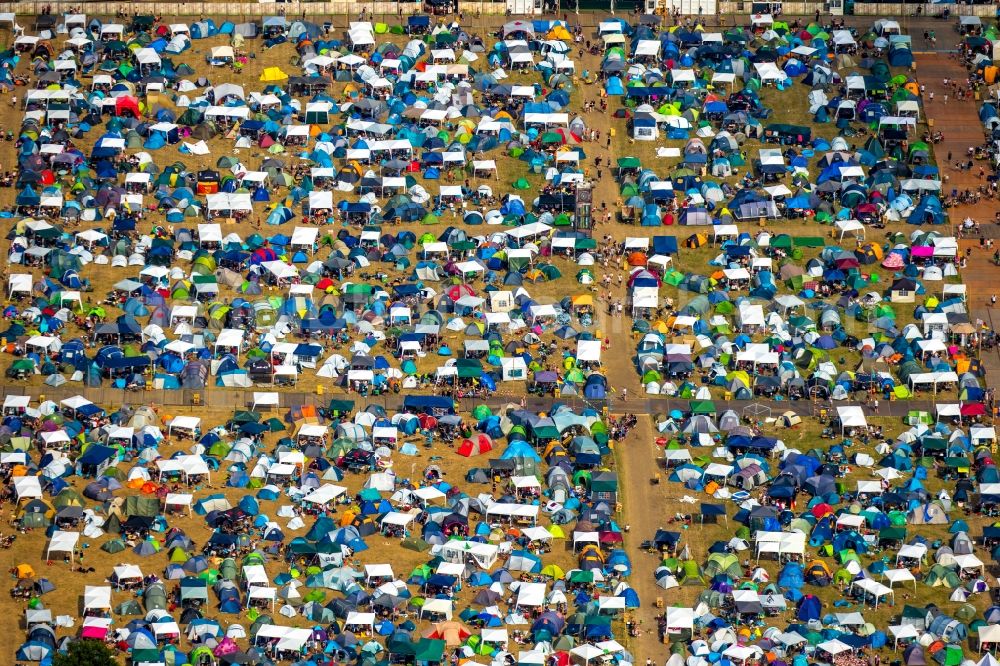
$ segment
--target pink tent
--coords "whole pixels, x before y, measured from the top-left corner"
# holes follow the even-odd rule
[[[239,649],[235,642],[230,637],[226,637],[221,640],[213,651],[213,654],[218,657],[233,653],[239,651]]]

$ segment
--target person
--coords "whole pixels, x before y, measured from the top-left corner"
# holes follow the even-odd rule
[[[622,399],[623,401],[627,401],[627,387],[622,389]]]
[[[997,301],[997,296],[995,293],[991,295],[991,306],[995,306]]]
[[[879,403],[877,398],[875,398],[872,403],[874,413],[877,414],[879,413]]]

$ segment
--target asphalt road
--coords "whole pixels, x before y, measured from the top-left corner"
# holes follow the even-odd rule
[[[130,392],[114,389],[64,385],[60,387],[29,387],[8,384],[0,387],[0,397],[11,395],[30,395],[35,400],[59,400],[80,395],[105,408],[124,404],[187,408],[186,413],[196,413],[201,406],[218,409],[246,409],[253,405],[254,391],[227,388],[169,391],[154,390]],[[645,395],[625,400],[613,393],[608,399],[588,400],[578,397],[563,398],[530,396],[496,395],[485,398],[459,400],[458,411],[469,411],[477,405],[484,404],[494,410],[513,405],[539,412],[547,412],[556,404],[565,404],[578,409],[592,408],[601,411],[607,408],[610,413],[655,416],[677,410],[684,412],[690,408],[690,400]],[[817,415],[822,407],[831,410],[837,406],[862,405],[868,415],[874,415],[871,408],[854,401],[843,401],[735,400],[715,400],[717,411],[733,410],[740,414],[753,413],[775,416],[791,411],[800,416]],[[339,392],[333,393],[279,392],[280,407],[284,409],[303,404],[325,405],[332,399],[353,399],[360,410],[369,405],[381,405],[389,412],[402,409],[404,394],[388,394],[364,397]],[[879,417],[903,418],[910,410],[934,411],[934,403],[956,403],[952,398],[887,401],[879,398]]]

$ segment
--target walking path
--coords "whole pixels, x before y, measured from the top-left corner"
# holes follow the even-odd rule
[[[959,170],[952,167],[956,162],[968,160],[967,153],[969,148],[982,144],[984,140],[984,129],[978,115],[979,102],[969,99],[957,101],[953,94],[946,96],[943,79],[966,81],[968,72],[957,58],[938,53],[916,53],[917,76],[920,83],[926,87],[923,103],[927,121],[933,123],[933,130],[942,132],[944,140],[934,146],[934,155],[942,176],[949,179],[944,186],[945,192],[952,190],[976,189],[986,182],[986,177],[990,172],[990,165],[985,161],[977,161],[971,170]],[[1000,239],[1000,227],[993,223],[997,202],[987,199],[974,206],[958,206],[949,210],[952,224],[958,226],[967,216],[980,223],[983,236]],[[980,178],[981,167],[984,175]],[[934,99],[929,99],[933,91]]]
[[[6,395],[29,395],[36,401],[51,400],[56,401],[80,395],[102,407],[113,407],[119,405],[152,405],[175,408],[174,413],[196,413],[202,408],[241,410],[253,406],[255,392],[266,392],[268,387],[260,387],[259,391],[210,387],[198,390],[161,390],[127,391],[103,387],[95,388],[80,386],[36,387],[8,384],[0,386],[0,403]],[[690,400],[644,395],[623,400],[614,394],[603,400],[587,400],[580,397],[525,396],[500,394],[484,398],[464,398],[456,408],[465,412],[482,403],[495,410],[511,406],[538,412],[549,412],[555,404],[563,404],[578,409],[592,408],[599,412],[606,409],[611,413],[629,413],[638,416],[664,415],[675,410],[685,412],[690,409]],[[346,394],[342,391],[318,393],[301,392],[278,392],[281,410],[305,404],[327,405],[331,399],[353,400],[358,410],[370,405],[380,405],[390,412],[402,409],[405,394],[387,394],[363,397],[355,393]],[[731,409],[739,413],[748,408],[752,411],[762,407],[770,410],[770,415],[776,417],[789,410],[801,416],[817,414],[819,409],[832,409],[837,406],[865,404],[849,400],[832,403],[803,400],[798,401],[761,399],[757,400],[715,400],[719,412]],[[879,400],[879,417],[903,418],[911,410],[934,411],[934,399],[928,395],[924,398],[898,401]],[[939,395],[936,403],[954,403],[959,401],[953,396]],[[871,408],[866,406],[866,413],[872,414]]]

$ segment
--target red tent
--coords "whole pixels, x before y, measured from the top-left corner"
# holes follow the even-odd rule
[[[140,118],[139,102],[135,97],[128,95],[124,95],[116,98],[116,102],[115,111],[117,116],[123,116],[130,115],[135,118]]]
[[[492,450],[493,446],[491,439],[485,434],[480,434],[473,439],[465,439],[459,447],[457,451],[458,454],[465,457],[470,457],[486,453]]]
[[[975,402],[973,403],[967,403],[962,405],[960,409],[960,413],[962,417],[972,417],[983,416],[986,412],[984,404],[980,402]]]

